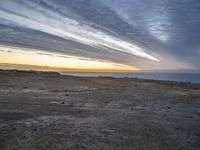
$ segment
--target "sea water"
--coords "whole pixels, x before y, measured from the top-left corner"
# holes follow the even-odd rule
[[[61,72],[62,75],[82,76],[85,77],[101,77],[99,76],[107,77],[124,78],[124,77],[131,78],[147,79],[160,80],[165,80],[172,81],[183,82],[200,83],[200,73],[145,73],[121,72]]]

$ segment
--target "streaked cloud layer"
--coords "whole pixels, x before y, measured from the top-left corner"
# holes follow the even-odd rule
[[[32,66],[38,69],[38,68],[48,70],[71,71],[122,71],[127,71],[138,70],[138,68],[136,68],[129,66],[115,63],[92,60],[80,57],[59,54],[57,53],[49,52],[33,49],[27,48],[29,49],[23,48],[18,48],[9,46],[5,47],[0,45],[0,52],[3,59],[0,59],[1,68],[2,67],[7,65],[7,68],[17,69],[16,66],[20,67],[24,66],[28,69],[28,66]],[[14,64],[14,68],[13,68],[13,64]]]
[[[58,54],[66,57],[71,56],[81,59],[86,59],[89,61],[108,62],[106,63],[121,64],[131,66],[143,69],[194,69],[200,67],[200,62],[198,61],[200,57],[200,3],[198,0],[184,1],[176,0],[172,2],[168,0],[159,1],[159,0],[150,1],[146,0],[120,0],[116,1],[108,0],[47,0],[6,0],[0,2],[0,45],[6,47],[10,46],[20,48],[26,51],[31,51],[35,50],[35,54],[39,50],[48,52],[48,54]]]

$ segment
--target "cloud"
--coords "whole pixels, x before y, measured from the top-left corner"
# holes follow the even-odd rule
[[[59,14],[55,13],[49,11],[44,8],[42,8],[38,5],[31,9],[27,6],[22,6],[14,1],[11,4],[20,9],[19,13],[18,10],[13,10],[12,7],[4,8],[4,10],[0,10],[0,17],[12,23],[26,28],[30,28],[36,30],[44,32],[70,40],[81,43],[87,45],[100,48],[107,47],[111,49],[128,53],[141,57],[153,60],[158,61],[158,59],[145,52],[140,48],[133,44],[125,41],[119,38],[115,37],[96,29],[91,27],[89,24],[81,24],[82,22],[80,21],[61,16]],[[38,14],[36,16],[32,16],[32,13]],[[7,6],[7,3],[3,4]],[[25,13],[29,11],[31,13]],[[35,12],[37,9],[37,13]]]
[[[5,1],[0,1],[0,44],[5,45],[10,45],[18,47],[32,48],[52,52],[80,57],[84,59],[91,59],[111,62],[122,63],[126,65],[132,65],[140,68],[149,69],[161,69],[198,67],[200,65],[197,61],[199,46],[198,39],[200,39],[200,33],[198,28],[200,16],[198,12],[200,5],[197,0],[193,0],[195,4],[189,4],[186,2],[179,4],[177,0],[173,3],[169,3],[165,0],[162,1],[156,0],[152,2],[145,0],[141,1],[137,0],[121,0],[117,1],[105,0],[95,0],[89,1],[81,0],[77,1],[65,0],[60,0],[56,1],[50,0],[18,0],[16,1],[9,0]],[[192,42],[186,35],[190,37],[194,36],[195,38]],[[191,44],[186,45],[187,41],[191,41]],[[170,58],[165,59],[166,56]]]
[[[200,27],[200,1],[198,0],[185,1],[175,0],[173,2],[166,0],[156,0],[152,1],[146,0],[123,0],[116,1],[108,0],[106,1],[104,0],[101,2],[105,4],[115,12],[119,14],[124,20],[126,22],[130,25],[139,29],[146,34],[139,40],[153,46],[154,51],[158,51],[155,49],[160,49],[164,50],[164,53],[167,53],[179,59],[185,59],[185,61],[191,64],[198,69],[200,67],[200,63],[197,60],[200,56],[197,52],[200,47]],[[144,38],[149,34],[148,39]],[[160,59],[160,61],[166,61]],[[149,44],[148,40],[151,42]]]

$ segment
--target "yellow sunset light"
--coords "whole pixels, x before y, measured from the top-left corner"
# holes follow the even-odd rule
[[[63,70],[70,70],[91,71],[129,71],[138,70],[138,68],[133,67],[120,64],[106,62],[102,62],[93,60],[82,59],[77,57],[62,55],[56,53],[52,53],[41,51],[30,50],[24,49],[19,49],[11,47],[2,47],[1,45],[0,50],[0,63],[17,64],[24,65],[28,65],[43,66],[57,68]]]

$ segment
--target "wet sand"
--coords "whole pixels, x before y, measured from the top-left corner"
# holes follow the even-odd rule
[[[0,70],[0,150],[200,150],[200,84],[181,83],[165,81],[158,81],[135,79],[103,77],[84,77],[62,76],[57,73],[32,72],[16,71],[6,71]]]

